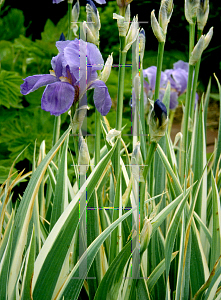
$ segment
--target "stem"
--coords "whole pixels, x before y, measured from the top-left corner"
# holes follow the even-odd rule
[[[189,24],[189,59],[191,55],[191,53],[193,50],[195,42],[195,21],[194,24]]]
[[[122,121],[123,103],[124,83],[126,57],[127,53],[128,52],[123,52],[123,51],[125,44],[125,37],[120,37],[120,49],[119,66],[118,85],[117,103],[116,122],[116,130],[121,130],[122,125]]]
[[[157,69],[156,80],[155,86],[154,101],[156,101],[159,97],[160,84],[161,78],[162,64],[163,60],[164,48],[165,43],[163,42],[159,42],[158,47],[157,65]]]
[[[72,18],[72,1],[69,2],[68,0],[68,40],[71,40],[72,36],[71,22]]]
[[[191,106],[190,115],[191,119],[193,119],[194,111],[195,97],[197,86],[198,79],[200,66],[201,61],[201,57],[197,62],[195,66],[194,79],[192,93],[191,102]],[[202,34],[202,30],[198,30],[197,35],[197,40],[199,40],[199,38],[200,38]]]
[[[193,121],[194,111],[195,101],[195,97],[197,86],[198,79],[200,66],[201,61],[201,57],[197,62],[195,66],[194,77],[193,85],[192,90],[191,100],[190,111],[190,117]]]
[[[188,125],[191,108],[191,100],[192,80],[194,70],[194,66],[190,65],[189,64],[188,77],[187,89],[186,93],[185,108],[184,115],[183,128],[182,133],[183,131],[183,140],[182,144],[183,146],[183,150],[181,154],[181,183],[185,182],[184,181],[184,177],[186,166],[186,157],[188,146]],[[189,24],[189,58],[190,60],[191,53],[194,47],[195,41],[195,28],[196,20],[194,20],[193,24]]]
[[[141,64],[140,73],[141,87],[140,104],[140,108],[139,108],[141,124],[142,128],[142,132],[139,133],[143,135],[142,137],[141,135],[141,139],[143,142],[141,144],[141,146],[145,148],[146,140],[145,120],[144,105],[144,93],[143,76],[143,71],[142,62]],[[144,149],[142,149],[143,151],[144,153]]]
[[[97,165],[99,163],[100,159],[100,139],[101,131],[101,127],[100,123],[101,117],[100,113],[99,113],[96,108],[95,111],[95,134],[96,132],[95,137],[95,165]]]
[[[125,37],[120,36],[120,48],[119,55],[120,53],[119,60],[119,64],[118,85],[117,102],[116,123],[116,130],[121,130],[122,126],[123,103],[124,83],[125,72],[125,68],[126,58],[127,52],[124,52],[123,50],[125,46]],[[120,168],[120,148],[121,142],[119,138],[116,148],[115,153],[114,167],[116,179],[118,178],[118,176]]]
[[[140,115],[142,127],[143,132],[144,134],[145,128],[145,122],[144,107],[144,92],[143,77],[143,69],[141,66],[140,71],[140,75],[141,87],[140,102]]]
[[[58,140],[60,136],[60,132],[61,118],[60,116],[55,116],[54,123],[53,135],[52,144],[54,146]]]
[[[194,66],[190,65],[189,64],[188,79],[187,88],[186,97],[184,114],[183,129],[183,150],[182,154],[181,173],[181,182],[183,182],[184,178],[185,167],[186,165],[186,161],[185,157],[187,153],[188,145],[188,126],[190,107],[191,94],[192,80],[194,68]]]
[[[144,211],[145,192],[146,181],[147,173],[151,164],[152,161],[157,147],[157,143],[156,142],[152,142],[150,145],[148,153],[146,159],[144,168],[143,175],[145,182],[141,182],[140,185],[140,231],[141,231],[143,227]]]
[[[171,131],[174,117],[176,109],[174,109],[170,111],[170,115],[168,127],[168,136],[170,136]]]

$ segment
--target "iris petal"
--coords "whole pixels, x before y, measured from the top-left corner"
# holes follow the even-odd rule
[[[173,71],[172,75],[174,79],[177,84],[177,89],[180,93],[180,94],[184,93],[187,87],[188,76],[188,72],[185,71],[185,70],[178,68]]]
[[[43,94],[41,102],[41,108],[46,111],[48,111],[53,115],[57,116],[60,115],[68,110],[71,106],[73,102],[75,94],[75,90],[73,86],[68,83],[64,82],[57,82],[47,86]]]
[[[188,72],[189,64],[188,63],[181,60],[177,61],[177,62],[173,64],[173,68],[176,69],[180,68],[181,69],[186,70],[184,71]]]
[[[53,0],[53,4],[58,4],[63,1],[65,0]]]
[[[95,2],[97,2],[99,4],[106,4],[106,1],[104,0],[95,0]]]
[[[152,66],[148,68],[144,70],[143,69],[143,74],[144,78],[147,77],[148,77],[149,84],[151,89],[154,90],[155,90],[156,76],[157,68],[156,66]],[[160,88],[161,87],[165,87],[167,83],[167,75],[163,72],[161,72]]]
[[[174,109],[176,108],[178,104],[178,99],[177,101],[178,97],[178,93],[174,91],[173,90],[170,94],[170,103],[169,108],[173,110]]]
[[[79,69],[81,78],[82,76],[85,72],[86,71],[81,71],[82,67],[84,69],[87,63],[87,78],[88,82],[92,81],[90,77],[95,71],[103,69],[104,63],[103,59],[99,50],[95,45],[88,42],[85,42],[82,40],[75,39],[75,40],[67,45],[64,50],[64,57],[67,63],[70,67],[71,72],[72,72],[77,80],[79,80]]]
[[[24,95],[26,95],[36,90],[40,87],[56,82],[58,79],[54,76],[49,74],[46,74],[42,75],[38,75],[30,76],[25,79],[24,78],[24,82],[21,86],[21,93]]]
[[[58,78],[62,76],[66,76],[65,68],[64,65],[66,64],[64,58],[62,54],[58,54],[58,55],[52,58],[51,63],[53,70],[54,70],[57,77]]]
[[[59,53],[63,53],[63,52],[66,46],[67,48],[68,44],[72,42],[73,41],[67,40],[65,41],[58,41],[56,42],[56,46],[59,52]]]
[[[97,80],[90,86],[90,88],[94,88],[94,95],[93,97],[96,109],[104,116],[108,113],[111,107],[112,102],[107,87],[103,81]]]

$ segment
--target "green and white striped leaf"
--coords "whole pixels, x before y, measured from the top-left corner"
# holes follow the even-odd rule
[[[0,299],[7,299],[8,295],[7,287],[8,283],[9,270],[11,255],[13,232],[14,212],[13,212],[8,223],[2,241],[1,239],[0,248],[0,280],[1,284],[0,293]]]
[[[50,223],[50,230],[51,230],[56,222],[67,206],[68,204],[68,199],[67,180],[68,182],[67,175],[67,153],[68,143],[69,139],[67,138],[64,143],[61,156],[58,167],[57,178],[55,189],[55,193],[53,202],[52,213]]]
[[[180,202],[188,197],[189,194],[192,188],[193,187],[191,187],[187,189],[185,196],[184,197],[183,193],[181,194],[174,200],[162,210],[151,220],[152,228],[152,235],[154,234],[157,229],[165,219],[169,213],[171,213],[174,208],[176,208],[176,207]]]
[[[220,203],[220,199],[219,194],[215,180],[213,174],[211,174],[212,186],[212,220],[213,224],[212,237],[211,249],[211,253],[210,270],[212,269],[216,261],[221,254],[221,218]]]
[[[33,291],[33,296],[35,300],[44,298],[46,300],[51,299],[62,267],[77,227],[79,222],[79,209],[78,200],[82,197],[86,197],[87,192],[87,201],[89,201],[94,189],[98,182],[116,147],[116,142],[111,150],[101,159],[99,163],[94,169],[75,197],[71,202],[57,221],[44,244],[36,260],[32,287]],[[47,286],[46,290],[42,291],[42,281]],[[81,216],[83,213],[81,210]]]
[[[218,138],[216,153],[215,160],[213,167],[213,169],[214,175],[217,167],[217,166],[219,158],[221,151],[221,117],[219,121]],[[219,96],[220,104],[221,104],[221,86],[219,81],[217,77],[214,75],[218,85],[219,92]],[[221,105],[220,106],[220,117],[221,115]]]
[[[33,229],[29,245],[26,252],[25,257],[25,266],[24,268],[23,279],[20,294],[21,294],[20,299],[23,300],[32,300],[31,294],[31,290],[32,280],[34,270],[35,254],[35,230],[33,226]],[[19,284],[19,282],[16,283]]]
[[[117,299],[119,295],[119,291],[123,278],[124,268],[128,261],[131,255],[131,245],[132,241],[131,241],[126,244],[122,250],[115,258],[112,263],[109,267],[98,288],[94,300],[104,299]]]
[[[8,283],[8,299],[10,300],[14,299],[13,294],[14,289],[20,269],[22,260],[22,257],[26,241],[26,238],[29,224],[32,214],[33,207],[36,196],[43,177],[46,171],[47,167],[55,155],[70,132],[70,128],[69,127],[58,141],[52,148],[43,160],[34,173],[26,189],[23,197],[16,214],[13,229],[14,232],[13,237],[12,245],[10,269],[10,273]]]
[[[119,218],[114,222],[99,235],[88,248],[87,250],[76,265],[69,275],[67,279],[59,293],[56,299],[60,300],[65,299],[73,300],[77,300],[82,286],[85,278],[90,267],[100,247],[104,241],[109,235],[118,225],[121,222],[125,219],[132,213],[134,209],[132,209],[126,213]],[[82,268],[82,277],[79,277],[79,269]]]
[[[205,292],[205,296],[204,299],[206,300],[215,299],[215,297],[219,284],[220,286],[221,278],[221,267],[219,266],[218,270],[216,272],[214,277],[213,277],[208,289],[206,293]]]
[[[152,292],[151,291],[161,275],[162,275],[165,270],[165,259],[163,259],[152,272],[148,277],[147,281],[147,285],[150,292]],[[172,253],[171,261],[175,258],[178,253],[178,251]]]
[[[165,154],[159,144],[158,143],[157,150],[157,151],[167,171],[167,172],[172,179],[172,185],[175,192],[176,196],[180,195],[182,192],[182,188],[180,182],[178,178],[174,172]]]
[[[177,231],[179,226],[180,222],[181,215],[185,205],[187,198],[188,195],[187,194],[177,208],[172,219],[168,229],[167,232],[166,240],[165,245],[165,255],[166,273],[166,280],[168,280],[170,265],[171,258],[172,252],[174,245],[175,240]]]

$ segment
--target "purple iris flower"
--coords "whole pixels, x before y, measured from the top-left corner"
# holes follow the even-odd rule
[[[94,44],[76,39],[73,41],[60,41],[56,42],[56,46],[59,52],[57,56],[53,57],[51,63],[53,70],[48,74],[30,76],[26,78],[21,86],[21,92],[24,96],[38,89],[39,87],[46,86],[41,101],[41,108],[46,111],[48,111],[53,115],[58,116],[70,109],[73,104],[79,101],[81,105],[86,105],[86,91],[90,89],[94,88],[94,95],[93,97],[96,109],[104,116],[108,113],[111,107],[111,99],[107,87],[104,82],[98,79],[97,71],[102,69],[104,65],[104,61],[98,48]]]
[[[157,69],[156,66],[152,66],[142,71],[145,79],[146,78],[148,79],[148,83],[146,86],[146,90],[144,87],[144,90],[149,98],[152,98],[155,90],[155,86],[156,76]],[[161,100],[162,101],[164,96],[166,87],[169,79],[169,71],[173,71],[172,70],[168,70],[168,72],[161,72],[160,90],[159,93],[159,100]],[[170,99],[170,109],[174,109],[177,106],[178,102],[177,100],[178,96],[177,92],[175,91],[171,88]],[[172,88],[172,83],[171,86]]]
[[[149,90],[155,90],[156,76],[157,71],[157,67],[156,66],[152,66],[144,70],[143,71],[143,76],[144,78],[148,78],[149,88]],[[166,87],[167,81],[167,76],[162,72],[161,71],[161,76],[160,87]]]
[[[177,98],[181,95],[186,92],[188,77],[188,70],[189,66],[187,62],[182,62],[184,61],[180,60],[173,64],[173,69],[166,70],[163,72],[167,75],[171,85],[170,104],[170,108],[173,109],[177,107],[178,103]],[[195,99],[195,104],[198,100],[198,95],[196,92]]]
[[[159,99],[162,101],[165,93],[166,85],[167,87],[167,83],[169,80],[171,85],[170,100],[170,109],[174,109],[177,107],[178,103],[178,97],[183,94],[186,90],[187,86],[188,74],[188,63],[187,63],[180,60],[179,61],[173,64],[173,69],[169,69],[164,71],[165,72],[161,72],[161,78],[159,95]],[[144,78],[148,78],[148,84],[145,80],[144,90],[147,96],[147,97],[152,98],[155,88],[156,73],[157,67],[153,66],[143,70],[143,74]],[[196,102],[198,99],[198,95],[196,92]]]
[[[148,98],[152,99],[154,94],[156,78],[157,67],[156,66],[152,66],[148,68],[143,70],[143,77],[148,79],[148,83],[145,79],[144,82],[144,104],[145,112],[146,114],[148,110],[147,103],[147,98]],[[161,76],[160,87],[165,89],[168,80],[166,75],[162,72],[161,71]],[[136,100],[135,91],[133,87],[132,94],[132,107],[135,108],[136,104]],[[163,98],[163,95],[160,94],[160,100],[164,99]]]

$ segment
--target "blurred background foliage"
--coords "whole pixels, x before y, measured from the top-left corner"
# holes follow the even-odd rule
[[[44,1],[21,1],[6,0],[1,8],[0,15],[0,122],[0,184],[6,179],[10,168],[14,160],[27,145],[28,147],[18,159],[15,167],[20,170],[24,168],[29,171],[31,167],[35,141],[38,149],[44,138],[46,142],[46,152],[50,149],[52,142],[52,135],[54,123],[54,117],[41,109],[41,98],[44,88],[38,90],[24,97],[20,93],[20,87],[23,78],[36,74],[47,74],[51,67],[51,58],[57,54],[55,43],[59,38],[62,31],[67,37],[67,5],[66,0],[57,5],[52,5],[52,0]],[[169,24],[163,65],[163,69],[173,68],[173,63],[180,60],[188,61],[188,26],[184,16],[184,5],[175,1],[173,15]],[[219,36],[219,28],[221,20],[221,7],[214,3],[210,3],[210,13],[208,23],[205,28],[205,33],[214,25],[214,35],[209,47],[203,55],[200,74],[198,91],[204,92],[209,79],[214,72],[220,79],[221,69],[221,60],[220,56],[221,44]],[[114,64],[117,65],[119,44],[118,33],[116,22],[112,17],[114,12],[118,13],[118,8],[115,1],[108,0],[105,6],[98,6],[102,25],[100,33],[101,40],[100,49],[105,61],[111,52],[113,52]],[[144,28],[146,33],[146,51],[144,61],[144,68],[156,65],[157,49],[158,43],[152,32],[150,24],[150,13],[154,9],[158,12],[160,5],[160,1],[146,1],[134,0],[131,4],[131,11],[132,17],[138,13],[140,26]],[[129,66],[126,70],[125,85],[125,95],[123,124],[128,124],[124,133],[131,134],[131,115],[130,102],[132,81],[131,76],[131,70]],[[112,73],[107,83],[112,100],[112,109],[107,116],[111,127],[115,127],[115,118],[114,111],[116,106],[117,86],[117,67],[112,69]],[[94,107],[92,98],[89,94],[89,103],[91,108],[89,112],[87,121],[88,127],[88,133],[94,134]],[[86,20],[85,7],[85,1],[80,1],[81,8],[80,21]],[[62,117],[62,128],[67,129],[69,118],[66,112]],[[215,95],[217,91],[215,80],[212,80],[212,91]],[[88,139],[91,154],[93,154],[93,140]],[[131,51],[127,58],[127,64],[131,64]],[[129,143],[130,138],[125,137],[125,141]],[[70,156],[69,165],[72,161]]]

